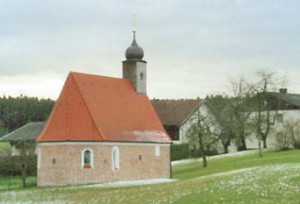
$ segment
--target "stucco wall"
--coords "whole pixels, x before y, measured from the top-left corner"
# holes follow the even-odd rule
[[[198,110],[199,110],[201,116],[205,118],[205,120],[207,120],[214,121],[215,119],[213,115],[210,112],[207,106],[203,103],[202,102],[201,106],[190,115],[187,118],[182,124],[180,127],[180,142],[183,143],[189,143],[188,132],[191,126],[197,123],[198,119]],[[218,128],[217,123],[215,126],[211,125],[211,130],[217,129]]]
[[[271,111],[270,114],[273,119],[274,116],[274,124],[272,125],[271,126],[269,135],[267,137],[267,147],[270,148],[276,148],[277,143],[276,140],[276,132],[280,131],[283,127],[283,125],[284,123],[289,121],[290,120],[300,120],[300,110],[281,110],[277,111]],[[253,132],[246,140],[246,144],[247,148],[258,148],[258,140],[257,140],[255,132],[253,130]],[[282,114],[282,122],[276,120],[276,115],[279,115],[277,114]]]
[[[96,183],[100,183],[117,181],[138,180],[160,178],[170,178],[170,145],[168,144],[160,145],[160,156],[155,156],[155,144],[147,144],[107,143],[41,143],[37,144],[38,158],[37,186],[50,186],[75,184]],[[82,151],[86,149],[91,149],[93,152],[93,168],[89,169],[82,168]],[[120,166],[119,170],[112,170],[112,150],[116,145],[119,149],[120,155]],[[55,164],[53,161],[55,158]],[[142,158],[140,159],[140,154]]]
[[[180,127],[179,134],[180,142],[178,143],[188,143],[189,141],[189,139],[187,135],[190,128],[193,124],[197,123],[198,111],[198,110],[196,110],[188,116],[183,122]],[[201,115],[208,115],[207,111],[208,111],[206,106],[204,104],[200,104],[202,105],[197,109],[199,109]]]
[[[146,94],[147,92],[147,68],[146,63],[145,61],[141,62],[131,61],[132,60],[127,60],[123,62],[123,78],[128,79],[131,81],[137,92],[137,93],[142,94]]]

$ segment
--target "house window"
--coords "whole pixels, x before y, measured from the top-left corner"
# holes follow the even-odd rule
[[[164,125],[164,127],[168,134],[172,139],[174,141],[179,141],[179,127],[176,125]]]
[[[119,169],[120,160],[119,149],[118,147],[113,147],[112,152],[112,170],[116,171],[117,170]]]
[[[141,80],[143,80],[144,76],[142,72],[141,71],[140,76]]]
[[[82,154],[82,167],[85,169],[89,169],[93,167],[93,154],[92,150],[88,149],[87,149],[83,151]]]
[[[160,156],[160,147],[161,146],[157,145],[155,147],[155,156],[158,157]]]

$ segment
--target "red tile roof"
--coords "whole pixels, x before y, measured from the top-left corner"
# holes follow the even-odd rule
[[[159,119],[147,96],[137,94],[130,80],[77,73],[71,72],[68,77],[59,98],[56,103],[44,129],[37,139],[38,142],[51,141],[115,141],[160,142],[170,142],[171,140],[161,124]]]
[[[201,99],[189,99],[169,100],[165,100],[153,99],[155,100],[151,100],[152,104],[156,111],[163,125],[175,125],[180,126],[183,121],[200,105],[201,101]]]

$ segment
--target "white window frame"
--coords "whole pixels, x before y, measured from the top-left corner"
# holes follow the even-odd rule
[[[120,168],[120,152],[118,147],[116,146],[115,145],[112,149],[111,156],[112,166],[112,170],[114,171],[118,171]]]
[[[86,150],[85,148],[82,152],[81,157],[81,165],[82,169],[87,169],[89,168],[84,168],[84,155],[85,151],[90,151],[91,155],[90,153],[90,160],[91,168],[95,167],[94,166],[94,161],[93,150],[88,148]]]

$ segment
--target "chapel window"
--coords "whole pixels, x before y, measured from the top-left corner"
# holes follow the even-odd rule
[[[118,170],[120,165],[120,161],[119,148],[117,147],[113,147],[112,152],[112,170],[114,170],[114,171]]]
[[[86,150],[84,150],[82,156],[82,160],[83,160],[82,164],[83,168],[89,169],[92,168],[93,164],[93,155],[92,150],[88,149]]]

